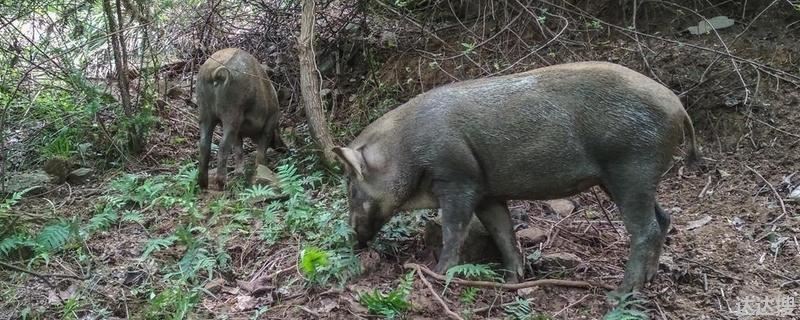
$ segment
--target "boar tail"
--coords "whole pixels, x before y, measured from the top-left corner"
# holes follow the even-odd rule
[[[223,86],[227,86],[228,83],[231,75],[230,70],[226,67],[222,65],[213,70],[211,74],[211,78],[212,82],[215,86],[219,86],[219,82],[221,79]],[[221,73],[224,71],[224,74]]]
[[[698,165],[701,161],[701,156],[698,150],[697,143],[695,135],[695,131],[691,119],[688,114],[684,110],[684,118],[683,122],[685,134],[688,134],[687,141],[689,145],[688,155],[687,156],[686,161],[689,166],[694,166]]]

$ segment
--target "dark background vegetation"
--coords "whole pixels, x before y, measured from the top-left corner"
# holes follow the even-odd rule
[[[568,319],[698,319],[734,319],[737,302],[746,297],[797,297],[800,286],[799,204],[800,196],[800,5],[797,1],[627,0],[610,1],[450,0],[316,1],[315,48],[323,108],[334,142],[344,145],[371,121],[423,91],[454,81],[511,73],[565,62],[593,60],[617,62],[651,77],[679,94],[695,124],[707,167],[699,173],[675,167],[665,174],[658,198],[675,219],[657,280],[637,300],[609,303],[602,288],[542,287],[513,291],[440,282],[403,267],[404,262],[432,263],[433,257],[420,232],[434,212],[403,213],[388,226],[370,251],[355,253],[348,244],[347,209],[340,175],[321,164],[319,150],[309,133],[301,95],[297,45],[303,1],[295,0],[93,0],[0,0],[0,231],[0,319],[38,318],[364,318],[373,317],[442,318],[445,305],[461,318]],[[224,192],[200,192],[194,184],[198,135],[194,77],[200,65],[214,50],[236,46],[253,54],[264,64],[278,91],[283,112],[282,135],[292,150],[287,154],[267,154],[280,182],[271,186],[248,186],[240,179]],[[519,233],[539,231],[547,241],[523,245],[531,267],[528,278],[555,278],[617,285],[627,253],[627,238],[609,200],[592,191],[558,202],[511,202]],[[686,29],[720,15],[734,20],[733,26],[694,35]],[[471,265],[456,275],[468,279],[493,279],[495,270],[483,265]],[[788,318],[800,316],[800,307]]]

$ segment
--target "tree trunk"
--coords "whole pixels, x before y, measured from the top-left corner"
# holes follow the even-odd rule
[[[120,92],[120,98],[127,121],[123,122],[127,136],[127,148],[129,152],[136,153],[142,150],[144,144],[142,131],[136,126],[135,121],[129,121],[137,116],[135,111],[131,102],[129,87],[127,53],[125,49],[125,44],[120,26],[118,23],[122,21],[121,8],[120,0],[115,0],[115,5],[117,12],[116,19],[112,9],[111,0],[103,0],[103,8],[107,21],[110,41],[113,53]]]
[[[314,0],[303,0],[302,6],[301,31],[298,41],[301,91],[304,103],[304,107],[311,135],[317,145],[322,151],[322,159],[326,166],[331,167],[335,162],[335,156],[332,150],[334,146],[332,138],[329,132],[328,127],[323,110],[320,95],[320,76],[316,65],[314,49],[314,37],[315,5]]]

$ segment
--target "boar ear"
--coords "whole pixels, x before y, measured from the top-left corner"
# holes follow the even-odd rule
[[[365,162],[363,157],[360,151],[354,150],[350,148],[344,147],[335,147],[331,150],[338,156],[340,162],[350,171],[355,173],[358,179],[363,180],[364,178],[363,173],[365,166]]]

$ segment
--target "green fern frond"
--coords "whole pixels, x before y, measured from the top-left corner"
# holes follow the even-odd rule
[[[645,312],[641,311],[644,301],[639,299],[634,299],[634,293],[627,293],[617,298],[618,304],[608,313],[603,318],[603,320],[648,320],[649,316]]]
[[[250,187],[243,191],[240,195],[240,201],[248,201],[260,198],[264,198],[268,197],[275,196],[275,193],[272,188],[268,186],[260,185],[257,184]]]
[[[533,311],[529,301],[524,299],[517,297],[515,301],[508,305],[503,308],[505,312],[511,320],[528,320],[533,319]]]
[[[454,266],[447,270],[446,275],[445,291],[453,278],[458,275],[461,278],[474,280],[495,281],[502,281],[503,279],[498,273],[491,269],[491,266],[483,264],[463,264]]]
[[[41,230],[34,240],[34,243],[40,248],[45,251],[54,251],[63,248],[71,238],[72,234],[70,226],[65,223],[57,223],[59,224],[48,225]]]
[[[470,305],[474,304],[480,291],[478,288],[472,287],[466,287],[462,292],[460,296],[460,300],[462,304],[466,305]]]
[[[19,234],[15,234],[15,235],[5,238],[0,242],[0,257],[8,256],[13,251],[27,245],[31,245],[30,241],[23,236]]]
[[[144,222],[144,218],[142,214],[140,212],[132,210],[128,210],[124,212],[120,220],[123,222],[134,223],[143,224]]]
[[[112,208],[107,206],[101,213],[96,214],[91,218],[85,228],[86,232],[91,234],[97,231],[104,230],[108,228],[119,219],[119,217]]]
[[[152,239],[145,243],[144,250],[141,259],[144,259],[148,257],[154,252],[162,250],[171,246],[179,238],[175,235],[164,238],[158,238]]]
[[[366,307],[370,313],[383,316],[388,319],[393,319],[398,317],[410,308],[411,304],[408,298],[412,288],[415,273],[412,271],[404,275],[397,287],[386,295],[376,289],[371,292],[366,292],[361,294],[358,299],[360,304]]]
[[[314,247],[310,247],[301,251],[300,268],[304,275],[312,279],[316,277],[318,272],[323,268],[327,267],[329,264],[328,258],[329,256],[328,252]]]

